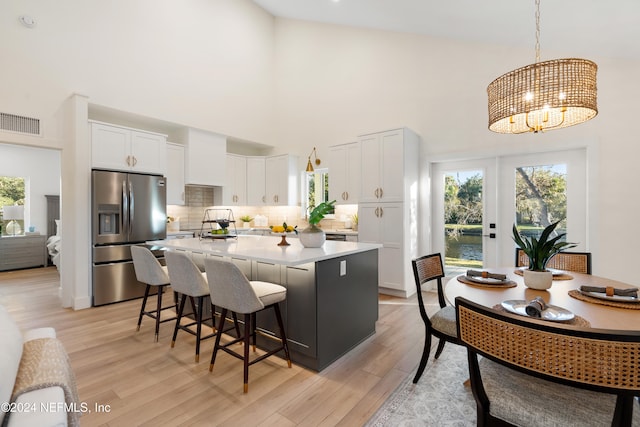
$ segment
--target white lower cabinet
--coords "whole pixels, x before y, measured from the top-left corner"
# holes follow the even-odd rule
[[[379,257],[379,285],[381,292],[394,294],[398,291],[398,295],[407,296],[413,293],[410,285],[412,281],[410,262],[406,260],[405,254],[411,250],[406,246],[409,240],[408,234],[412,232],[404,227],[404,203],[377,203],[375,204],[359,204],[358,241],[362,243],[379,243],[384,246],[378,251]]]

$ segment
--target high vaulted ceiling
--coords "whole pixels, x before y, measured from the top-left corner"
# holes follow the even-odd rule
[[[291,0],[252,0],[275,16],[303,20],[359,27],[423,34],[442,38],[513,46],[531,50],[533,63],[535,49],[535,0]],[[545,49],[560,53],[564,56],[592,57],[599,56],[640,60],[640,0],[541,0],[541,60],[554,59],[545,55]]]

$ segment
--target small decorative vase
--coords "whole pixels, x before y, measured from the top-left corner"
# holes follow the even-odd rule
[[[301,243],[304,247],[311,248],[317,248],[322,246],[326,240],[326,236],[325,232],[314,224],[310,225],[310,226],[299,232],[299,239]]]
[[[552,284],[553,278],[552,272],[548,271],[537,271],[526,269],[522,271],[523,273],[524,282],[526,286],[532,289],[541,290],[545,290],[550,288]]]

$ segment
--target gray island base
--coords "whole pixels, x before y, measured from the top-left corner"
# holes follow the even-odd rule
[[[378,314],[378,249],[381,245],[352,242],[326,241],[322,248],[304,248],[295,237],[288,239],[290,246],[283,247],[276,245],[282,238],[270,236],[239,236],[233,239],[218,240],[210,239],[180,239],[147,242],[171,250],[189,251],[196,264],[202,267],[204,257],[221,257],[238,265],[250,280],[259,280],[281,284],[287,288],[287,300],[281,304],[292,361],[315,371],[321,371],[374,333]],[[264,336],[258,336],[258,345],[264,349],[276,345],[272,337],[278,335],[278,329],[274,319],[266,313],[258,313],[257,323]]]

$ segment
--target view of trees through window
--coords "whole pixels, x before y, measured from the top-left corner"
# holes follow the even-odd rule
[[[20,205],[24,205],[25,199],[25,182],[24,178],[0,176],[0,208],[4,206]],[[6,234],[6,226],[9,221],[4,219],[1,210],[0,212],[0,225],[2,234]],[[16,221],[19,223],[21,229],[24,230],[24,219]]]
[[[316,169],[314,172],[305,174],[306,182],[306,211],[307,215],[319,204],[326,201],[329,201],[329,175],[327,169]]]
[[[478,268],[482,267],[483,176],[481,171],[451,172],[445,176],[445,263],[451,267]],[[566,165],[553,165],[518,167],[515,172],[516,204],[515,208],[516,214],[515,223],[521,233],[535,236],[541,234],[543,228],[555,221],[562,221],[555,232],[562,233],[566,228],[567,204],[566,187],[567,179]]]

